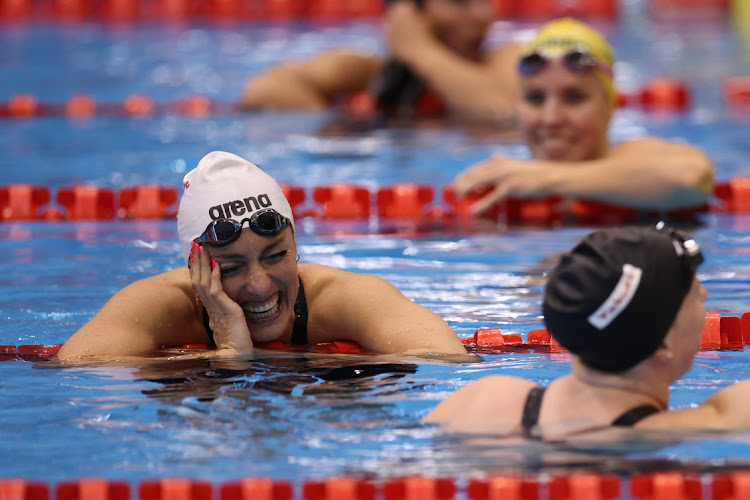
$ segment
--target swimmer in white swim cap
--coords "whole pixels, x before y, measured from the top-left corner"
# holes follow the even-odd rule
[[[458,336],[438,315],[408,299],[389,283],[377,276],[352,273],[313,263],[298,263],[292,210],[278,183],[256,165],[231,153],[211,152],[184,179],[184,189],[178,213],[178,230],[182,255],[189,265],[135,282],[113,296],[101,310],[63,345],[58,354],[59,359],[69,360],[87,357],[147,354],[161,348],[176,348],[188,344],[204,344],[211,348],[199,355],[220,356],[248,355],[257,347],[273,348],[343,341],[355,343],[363,350],[383,353],[450,354],[468,356]]]

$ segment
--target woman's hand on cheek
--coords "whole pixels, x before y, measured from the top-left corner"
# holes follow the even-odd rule
[[[207,311],[209,318],[209,325],[212,330],[217,348],[217,354],[224,355],[244,354],[253,352],[253,345],[243,309],[224,292],[221,280],[221,269],[219,264],[211,259],[208,249],[194,244],[190,254],[189,267],[192,285]]]

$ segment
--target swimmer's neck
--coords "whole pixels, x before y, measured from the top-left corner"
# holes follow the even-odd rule
[[[638,395],[643,397],[661,411],[667,410],[669,405],[669,384],[662,384],[654,381],[655,377],[648,377],[643,371],[648,371],[639,365],[621,373],[607,373],[587,367],[579,361],[575,360],[572,367],[572,377],[578,380],[582,384],[595,388],[610,389]]]

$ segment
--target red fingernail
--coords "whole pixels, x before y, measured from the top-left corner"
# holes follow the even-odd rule
[[[217,262],[214,260],[212,260],[212,269],[215,269],[217,265]]]

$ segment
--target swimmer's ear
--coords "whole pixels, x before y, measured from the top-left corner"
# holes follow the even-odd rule
[[[671,360],[674,355],[671,349],[667,346],[665,342],[662,342],[653,355],[659,359],[665,361]]]

